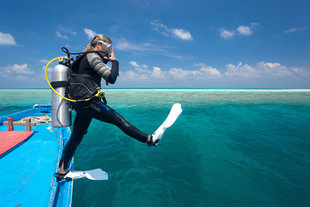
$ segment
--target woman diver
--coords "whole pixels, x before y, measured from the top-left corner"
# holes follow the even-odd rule
[[[75,103],[73,106],[76,112],[76,116],[74,122],[71,136],[64,148],[61,159],[59,163],[59,171],[54,174],[58,181],[62,180],[66,175],[69,172],[68,169],[73,156],[78,146],[86,133],[91,122],[92,118],[115,125],[121,129],[127,135],[136,139],[141,142],[146,143],[150,146],[156,146],[160,140],[162,133],[155,133],[152,135],[145,134],[127,121],[118,113],[106,104],[105,98],[103,101],[99,98],[95,98],[90,101]],[[92,83],[99,87],[100,87],[101,77],[108,83],[115,84],[119,71],[119,64],[116,58],[112,46],[112,40],[106,36],[98,33],[91,42],[90,42],[85,50],[87,54],[82,56],[76,68],[76,77],[75,81],[83,83],[81,85]],[[75,84],[69,84],[69,90],[78,91],[75,93],[79,93],[79,90],[75,90]],[[106,65],[109,61],[113,63],[111,69]]]

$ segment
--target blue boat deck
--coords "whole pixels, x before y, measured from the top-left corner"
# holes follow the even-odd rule
[[[56,171],[58,167],[57,164],[62,152],[64,143],[70,135],[70,128],[53,129],[50,123],[32,127],[34,133],[29,139],[22,143],[2,157],[0,160],[0,182],[1,180],[0,189],[0,206],[70,206],[71,204],[72,182],[60,183],[62,184],[57,183],[53,175]],[[20,113],[14,114],[14,120],[18,120],[18,118],[24,118],[25,115],[35,116],[50,115],[51,107],[47,107],[39,109],[33,109]],[[1,117],[0,122],[0,131],[4,131],[7,130],[7,126],[3,126],[2,124],[6,117]],[[24,131],[26,127],[20,126],[14,126],[14,130],[19,131]]]

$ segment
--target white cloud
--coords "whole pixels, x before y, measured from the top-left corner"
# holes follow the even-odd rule
[[[161,86],[185,83],[195,86],[197,84],[202,86],[206,84],[211,84],[219,86],[222,84],[227,86],[231,83],[234,83],[241,86],[241,85],[246,83],[259,86],[256,87],[261,87],[263,83],[269,83],[269,85],[276,84],[277,81],[282,81],[283,84],[298,80],[307,80],[310,76],[310,71],[303,68],[282,66],[280,63],[264,62],[259,62],[254,65],[244,64],[240,62],[236,65],[228,63],[222,72],[216,68],[202,63],[196,64],[194,69],[189,69],[174,67],[164,70],[157,66],[150,67],[144,64],[139,64],[135,61],[130,61],[130,65],[134,68],[124,72],[120,72],[120,82],[129,82],[133,81],[138,84],[156,84]]]
[[[127,41],[125,38],[120,38],[122,39],[117,40],[115,45],[115,49],[116,48],[123,51],[152,51],[163,52],[168,46],[157,45],[149,43],[142,43],[144,42],[136,43]]]
[[[134,61],[130,61],[129,64],[134,67],[137,68],[143,68],[144,69],[148,68],[148,66],[144,64],[140,65],[136,62]]]
[[[49,61],[50,60],[44,59],[40,59],[40,63],[42,63],[47,64]]]
[[[115,48],[122,51],[128,51],[133,53],[137,52],[141,52],[160,53],[160,54],[171,58],[175,58],[179,60],[179,61],[183,61],[186,59],[192,59],[192,57],[190,56],[181,56],[175,55],[170,53],[169,49],[173,47],[168,45],[163,45],[162,43],[158,44],[152,43],[136,42],[132,42],[125,39],[126,38],[121,38],[117,40],[115,40],[115,44],[114,48]]]
[[[59,32],[56,32],[56,36],[57,38],[66,39],[68,40],[69,39],[68,36],[64,35]]]
[[[261,72],[261,74],[267,77],[273,76],[272,77],[276,76],[280,77],[287,76],[291,76],[295,74],[293,68],[289,68],[280,64],[281,63],[270,63],[260,62],[256,64],[256,68]],[[297,70],[296,72],[298,72]]]
[[[16,42],[14,38],[11,34],[7,33],[1,33],[0,31],[0,45],[16,45]]]
[[[84,31],[88,38],[89,39],[93,39],[95,37],[96,33],[96,32],[90,29],[86,28],[84,28]]]
[[[220,36],[225,39],[232,38],[235,34],[235,32],[233,31],[229,31],[225,29],[221,29],[220,32]]]
[[[19,64],[14,64],[13,66],[9,65],[5,67],[0,67],[0,77],[6,78],[9,79],[21,80],[26,79],[28,75],[32,75],[36,73],[35,72],[29,68],[27,64],[17,65]]]
[[[222,75],[220,71],[217,69],[213,67],[205,65],[204,63],[199,63],[201,64],[197,64],[197,66],[200,66],[200,72],[204,75],[206,75],[212,77],[220,77]]]
[[[186,41],[190,41],[194,39],[193,38],[190,32],[184,29],[176,28],[170,28],[167,26],[163,24],[158,21],[152,21],[150,24],[152,25],[154,30],[166,36],[173,36]]]
[[[193,40],[193,39],[190,32],[182,29],[173,29],[172,32],[175,36],[183,40]]]
[[[243,64],[240,61],[238,65],[228,64],[226,66],[227,71],[224,74],[225,76],[230,77],[257,77],[258,75],[258,71],[253,67],[247,64]]]
[[[305,31],[307,28],[306,26],[302,27],[296,27],[290,28],[285,31],[283,32],[287,34],[289,33],[293,33]]]
[[[159,67],[155,66],[153,66],[151,70],[147,65],[143,64],[141,65],[134,61],[130,61],[129,64],[135,68],[133,69],[123,73],[125,74],[120,76],[121,77],[126,77],[126,79],[141,80],[150,80],[150,81],[158,79],[166,80],[168,81],[172,79],[180,80],[187,79],[213,79],[213,78],[222,76],[221,72],[215,68],[206,65],[202,63],[195,65],[199,67],[199,69],[195,70],[185,70],[187,69],[173,67],[168,70],[163,70]]]
[[[192,72],[193,71],[182,69],[183,68],[178,68],[172,67],[174,68],[169,69],[167,73],[170,74],[168,75],[175,79],[186,79],[184,78],[189,77]]]
[[[149,67],[145,64],[139,64],[135,61],[130,61],[129,64],[135,68],[131,70],[126,71],[124,77],[126,77],[126,79],[137,80],[148,80],[154,78],[161,78],[164,76],[160,68],[154,66],[152,70],[147,68]],[[122,77],[122,71],[120,77]]]
[[[77,35],[77,32],[73,31],[71,28],[66,26],[66,27],[62,25],[60,25],[57,27],[56,36],[58,38],[68,40],[69,38],[69,36],[76,35]]]
[[[153,69],[152,73],[152,77],[161,79],[164,78],[164,75],[162,71],[159,67],[154,66]]]
[[[171,30],[165,25],[161,23],[158,21],[152,21],[150,24],[152,25],[154,30],[162,34],[162,35],[169,36],[171,34]]]
[[[77,35],[77,32],[73,31],[72,27],[71,29],[70,26],[64,26],[61,24],[57,26],[57,31],[61,32],[63,34]]]
[[[130,61],[129,64],[134,67],[141,67],[136,63],[138,62],[132,61]]]
[[[236,30],[229,30],[231,31],[224,29],[220,29],[220,36],[224,39],[228,39],[234,37],[236,32],[241,35],[245,36],[249,36],[253,34],[253,28],[259,25],[259,23],[254,22],[249,25],[251,26],[242,25],[238,26]]]
[[[40,59],[40,63],[43,63],[42,68],[43,71],[45,71],[46,66],[49,62],[51,60],[44,59]],[[49,67],[48,66],[47,73],[49,74],[48,77],[50,76],[50,72],[51,72],[53,68]]]
[[[247,64],[242,64],[242,62],[241,61],[238,65],[228,64],[226,66],[227,71],[225,72],[225,76],[230,77],[238,77],[259,78],[264,78],[268,79],[279,78],[288,78],[301,76],[304,77],[308,77],[310,76],[310,72],[302,68],[284,66],[279,63],[262,62],[258,62],[255,66],[251,66]]]
[[[73,35],[77,35],[77,32],[76,32],[69,28],[68,27],[60,26],[60,30],[64,32],[65,33],[66,33]]]
[[[25,74],[34,74],[34,70],[33,72],[30,68],[29,69],[27,64],[20,65],[16,64],[15,64],[13,66],[9,66],[9,68],[12,73]]]
[[[246,35],[247,36],[252,35],[253,32],[249,26],[240,25],[237,29],[238,32],[242,35]]]
[[[127,51],[143,51],[147,50],[147,47],[144,47],[144,46],[140,44],[136,44],[129,42],[126,40],[122,38],[123,39],[121,39],[117,41],[116,40],[116,45],[115,47],[120,50]]]
[[[27,77],[19,75],[18,75],[13,78],[16,80],[21,80],[19,81],[23,80],[26,80],[27,78]]]
[[[254,27],[259,26],[259,23],[255,22],[251,22],[253,23],[250,23],[251,27]]]

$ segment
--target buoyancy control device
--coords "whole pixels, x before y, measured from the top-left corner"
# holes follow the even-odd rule
[[[95,98],[97,93],[100,88],[93,80],[92,76],[88,74],[82,73],[79,70],[80,65],[82,58],[87,54],[84,54],[77,57],[74,62],[70,64],[69,68],[68,79],[68,83],[66,88],[67,96],[68,98],[79,101],[83,100],[91,98],[89,99]]]

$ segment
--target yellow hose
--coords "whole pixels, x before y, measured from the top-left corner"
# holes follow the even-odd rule
[[[65,59],[69,60],[69,58],[67,57],[57,57],[55,58],[48,62],[48,63],[45,68],[45,77],[48,84],[51,89],[59,96],[66,100],[73,102],[77,102],[76,100],[70,99],[65,97],[60,94],[53,88],[48,79],[47,74],[47,69],[50,64],[51,63],[56,60],[59,59]]]
[[[72,100],[74,99],[67,98],[58,93],[52,86],[49,81],[47,75],[47,69],[50,64],[54,61],[58,59],[65,59],[69,60],[69,58],[67,57],[57,57],[55,58],[48,62],[48,63],[45,68],[45,77],[48,84],[51,89],[59,96],[68,101],[73,102],[77,102],[77,100]],[[103,89],[98,88],[97,90],[98,90],[96,95],[94,96],[102,98],[106,95],[105,94],[102,90]],[[90,98],[86,98],[88,99],[84,99],[83,101],[88,101],[92,99]]]

